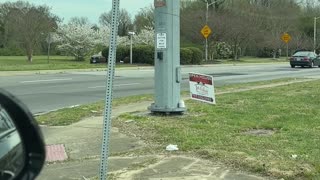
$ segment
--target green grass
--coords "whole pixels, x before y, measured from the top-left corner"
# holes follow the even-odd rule
[[[78,122],[83,119],[88,117],[95,116],[101,116],[103,112],[104,108],[104,101],[99,101],[99,102],[83,105],[77,107],[69,108],[65,108],[52,112],[35,117],[39,123],[43,125],[56,126],[64,126],[72,124]],[[233,90],[246,88],[261,85],[272,84],[276,83],[291,82],[296,79],[290,78],[285,78],[283,79],[271,80],[267,81],[263,81],[250,83],[236,84],[228,85],[216,88],[216,92],[221,92]],[[113,104],[114,107],[134,103],[145,101],[153,101],[153,95],[139,95],[137,96],[126,97],[114,99]],[[183,92],[182,95],[186,97],[189,96],[189,92]]]
[[[87,57],[85,61],[75,61],[73,57],[67,56],[52,56],[50,57],[50,61],[48,64],[47,60],[47,56],[35,56],[33,57],[33,61],[32,63],[28,62],[25,56],[0,56],[0,71],[20,71],[41,70],[50,70],[71,69],[84,69],[105,68],[108,66],[107,65],[103,63],[99,64],[90,64],[89,61],[89,57],[88,59]],[[120,64],[116,66],[119,67],[134,67],[138,65],[136,65]]]
[[[231,166],[279,178],[292,179],[320,179],[320,105],[319,101],[320,93],[319,89],[320,85],[320,81],[298,83],[276,87],[222,95],[217,96],[217,105],[213,106],[195,101],[189,100],[186,103],[189,110],[186,115],[179,117],[167,117],[169,116],[151,117],[142,116],[131,114],[125,114],[120,117],[117,122],[118,126],[133,130],[140,133],[137,135],[148,142],[156,143],[163,147],[169,144],[178,144],[180,151],[195,153],[204,158],[223,162]],[[244,133],[250,130],[257,130],[255,129],[272,130],[275,134],[268,136],[260,136]],[[134,119],[136,123],[120,123],[128,119]],[[291,155],[297,155],[297,158],[292,158]]]
[[[71,108],[66,108],[45,114],[37,116],[36,119],[39,123],[39,124],[53,126],[64,126],[72,124],[81,120],[88,117],[95,116],[102,116],[103,114],[104,107],[105,103],[104,101],[100,101],[98,102]],[[151,95],[137,95],[139,96],[134,96],[114,99],[113,102],[113,107],[117,107],[118,106],[137,102],[142,101],[150,101],[153,99]]]
[[[19,71],[42,70],[49,70],[72,69],[90,69],[101,68],[105,68],[108,66],[105,64],[89,64],[89,57],[84,61],[75,61],[73,57],[67,56],[51,56],[49,64],[47,60],[47,56],[34,56],[32,63],[27,62],[26,56],[0,56],[0,71]],[[208,63],[234,64],[257,63],[267,63],[282,62],[286,62],[284,58],[279,59],[275,60],[267,58],[243,57],[240,61],[226,60],[221,60]],[[117,67],[136,67],[141,65],[119,64],[118,63]]]
[[[213,61],[213,63],[226,64],[238,64],[255,63],[275,63],[284,62],[288,62],[285,57],[282,57],[278,59],[266,58],[247,57],[241,57],[240,60],[230,60],[232,59],[223,60]]]

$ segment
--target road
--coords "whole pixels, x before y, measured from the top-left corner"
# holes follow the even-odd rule
[[[18,96],[22,101],[26,103],[33,113],[36,114],[58,109],[65,107],[93,102],[104,99],[105,93],[105,76],[106,72],[101,71],[99,72],[72,72],[60,74],[37,75],[13,76],[8,76],[0,77],[0,87],[5,89]],[[193,72],[205,74],[210,74],[214,76],[216,86],[245,82],[250,82],[291,77],[313,77],[320,76],[320,68],[299,68],[291,69],[288,64],[264,64],[258,65],[252,64],[250,65],[222,65],[183,67],[182,72],[183,81],[181,86],[183,91],[188,89],[188,73]],[[114,98],[143,94],[149,94],[153,93],[154,85],[154,70],[150,68],[117,70],[115,79],[114,94]]]

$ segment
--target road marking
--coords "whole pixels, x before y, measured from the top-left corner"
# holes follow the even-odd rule
[[[41,80],[27,81],[22,81],[19,83],[32,83],[43,82],[47,82],[62,81],[68,81],[73,79],[71,78],[66,78],[64,79],[55,79]]]
[[[132,83],[128,84],[122,84],[114,85],[114,87],[128,86],[139,85],[141,84],[139,83]],[[89,87],[89,89],[103,88],[107,87],[105,86],[96,86],[92,87]]]
[[[150,72],[155,71],[153,69],[151,70],[140,70],[138,71],[146,72]]]

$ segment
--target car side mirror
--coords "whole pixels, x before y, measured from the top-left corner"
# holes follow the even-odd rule
[[[38,176],[45,162],[45,146],[42,134],[38,125],[33,116],[26,106],[19,100],[7,91],[0,89],[0,180],[33,180]]]

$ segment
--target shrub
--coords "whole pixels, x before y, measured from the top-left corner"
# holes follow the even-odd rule
[[[227,59],[232,57],[232,53],[233,54],[231,49],[232,47],[228,44],[224,42],[217,42],[216,47],[215,45],[216,52],[220,60],[221,59]]]
[[[191,64],[192,62],[193,55],[193,51],[187,48],[181,48],[180,51],[180,62],[182,65]]]
[[[138,46],[134,46],[133,49],[133,62],[136,63],[147,64],[154,65],[154,56],[155,52],[154,51],[154,47],[152,46],[144,45],[140,45]]]
[[[0,48],[0,56],[22,56],[26,54],[22,49],[14,47],[9,47],[11,48]]]
[[[194,47],[188,47],[187,49],[191,50],[192,52],[192,57],[191,64],[196,64],[198,65],[202,63],[203,59],[203,55],[202,51],[198,48]]]
[[[153,46],[145,45],[139,45],[133,47],[133,63],[138,64],[147,64],[154,65],[154,60],[155,50]],[[199,48],[193,47],[189,47],[187,48],[181,48],[180,51],[180,57],[181,61],[180,61],[182,65],[187,64],[201,64],[202,62],[202,52]],[[129,63],[130,61],[130,47],[120,46],[117,49],[117,62],[124,61],[124,63]],[[102,55],[107,58],[108,58],[109,48],[105,48],[102,52]]]
[[[257,57],[266,58],[272,57],[272,54],[273,50],[269,48],[264,47],[264,48],[258,50]]]
[[[126,58],[130,56],[130,48],[128,47],[123,46],[119,46],[118,48],[117,46],[117,53],[116,62],[124,61],[125,59]]]
[[[125,61],[126,57],[129,57],[130,55],[130,48],[123,46],[119,46],[117,47],[116,62]],[[102,56],[104,56],[107,60],[109,56],[109,47],[108,47],[102,50]]]

